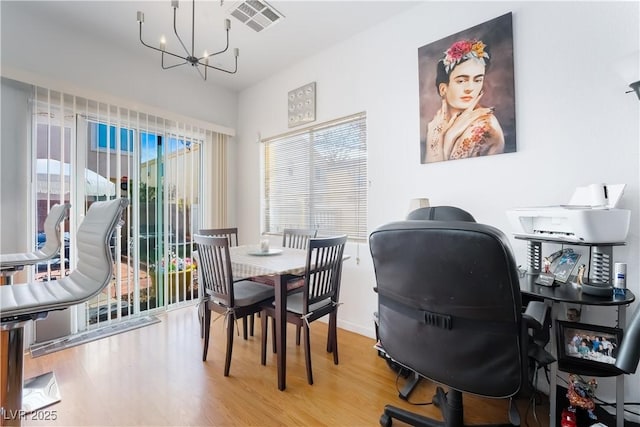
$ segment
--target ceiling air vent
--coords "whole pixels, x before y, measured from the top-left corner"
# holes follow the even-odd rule
[[[257,32],[261,31],[272,26],[280,21],[285,17],[270,5],[264,1],[252,0],[248,0],[237,4],[231,9],[229,13],[236,18]]]

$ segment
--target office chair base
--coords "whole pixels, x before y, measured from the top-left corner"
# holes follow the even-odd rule
[[[21,318],[14,321],[7,321],[1,324],[2,334],[7,334],[6,360],[3,360],[3,369],[8,373],[4,390],[2,391],[3,399],[2,404],[3,416],[9,420],[11,425],[19,425],[24,415],[28,414],[60,401],[61,399],[55,376],[53,372],[46,373],[23,381],[23,356],[24,326],[29,321]],[[44,318],[47,314],[36,314],[32,319]]]
[[[399,408],[386,404],[384,412],[380,419],[380,424],[384,427],[391,427],[393,418],[413,426],[438,427],[444,426],[451,427],[463,427],[463,421],[462,393],[452,390],[448,396],[441,387],[437,387],[436,392],[432,400],[433,404],[441,410],[444,421],[440,421],[433,419]]]
[[[26,414],[33,412],[61,401],[61,397],[54,372],[49,372],[26,380],[24,382],[22,397],[22,409]]]
[[[379,420],[381,426],[386,427],[391,427],[393,418],[402,422],[413,426],[428,427],[464,427],[463,412],[462,393],[455,390],[450,390],[447,394],[441,387],[437,387],[436,392],[433,398],[433,404],[441,410],[444,421],[432,419],[391,405],[386,405],[384,411]],[[502,424],[506,426],[511,426],[514,424]]]

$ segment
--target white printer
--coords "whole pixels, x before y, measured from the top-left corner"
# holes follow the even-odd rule
[[[628,233],[630,221],[630,210],[615,208],[623,193],[625,184],[612,185],[600,184],[594,184],[584,187],[577,187],[568,205],[540,207],[518,208],[506,211],[515,236],[546,238],[571,242],[598,243],[605,243],[624,242]]]

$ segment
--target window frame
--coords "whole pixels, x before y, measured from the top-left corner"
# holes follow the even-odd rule
[[[91,139],[91,150],[97,152],[108,153],[117,151],[116,145],[120,140],[120,152],[125,153],[133,153],[134,139],[135,130],[128,127],[122,127],[112,123],[109,124],[101,121],[91,119],[87,119],[88,126],[91,128],[90,133],[95,133],[96,137]],[[120,133],[120,139],[117,135],[118,130]]]
[[[260,215],[262,233],[269,235],[281,235],[283,228],[318,228],[318,235],[347,234],[350,241],[365,241],[368,237],[367,219],[368,213],[368,157],[366,112],[361,112],[352,115],[305,127],[267,138],[261,139],[261,206]],[[303,196],[308,198],[309,211],[303,214],[305,221],[300,224],[290,224],[283,220],[273,221],[269,198],[269,175],[273,170],[273,166],[269,164],[269,144],[289,141],[293,144],[292,149],[303,151],[304,146],[308,144],[308,152],[302,160],[308,161],[310,166],[315,164],[315,168],[307,167],[309,171],[305,177],[307,183],[317,181],[317,172],[321,166],[341,165],[340,161],[332,163],[312,158],[318,140],[334,143],[339,140],[339,136],[331,136],[331,130],[344,133],[359,139],[336,147],[332,153],[337,153],[341,150],[348,150],[356,145],[356,153],[354,157],[345,160],[342,164],[350,167],[351,173],[344,173],[345,177],[351,176],[354,185],[348,187],[349,196],[343,196],[343,200],[354,196],[356,201],[350,206],[350,202],[330,201],[325,200],[324,212],[348,209],[353,213],[350,220],[339,219],[332,225],[337,228],[325,227],[319,218],[317,203],[324,193],[326,198],[327,192],[318,191],[309,186]],[[306,142],[296,141],[296,138],[307,138]],[[337,177],[344,172],[334,172]]]

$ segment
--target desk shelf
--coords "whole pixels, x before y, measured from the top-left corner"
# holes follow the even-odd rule
[[[626,288],[624,296],[613,295],[601,296],[584,293],[581,285],[570,282],[560,284],[549,287],[537,284],[536,280],[542,269],[542,243],[548,243],[559,244],[565,246],[580,246],[589,248],[588,283],[597,286],[611,286],[613,271],[611,263],[614,246],[625,246],[625,242],[590,243],[571,241],[565,239],[541,238],[530,236],[515,235],[514,238],[527,241],[527,249],[528,273],[520,277],[520,286],[522,294],[528,298],[542,300],[551,306],[553,320],[558,318],[558,302],[574,304],[596,306],[617,306],[617,325],[626,325],[626,307],[635,300],[635,294]],[[624,427],[624,375],[613,370],[590,367],[589,368],[561,362],[551,364],[550,407],[550,427],[557,426],[562,408],[558,411],[557,399],[558,395],[556,376],[558,371],[596,377],[616,377],[616,427]],[[556,337],[552,332],[550,344],[553,355],[557,358]]]
[[[573,304],[600,306],[621,306],[630,304],[635,301],[635,294],[630,290],[626,288],[624,296],[614,296],[604,297],[585,294],[582,290],[581,286],[575,283],[569,282],[551,287],[539,285],[535,282],[539,274],[534,274],[526,273],[524,277],[520,277],[520,288],[522,293],[531,298],[535,298],[539,300],[549,300],[555,302],[565,302]]]
[[[616,242],[594,243],[590,243],[581,241],[577,241],[566,239],[558,238],[542,237],[538,237],[519,235],[514,235],[514,239],[522,240],[545,243],[551,243],[568,245],[583,246],[622,246],[626,245],[626,242]]]
[[[527,274],[520,279],[521,292],[524,296],[546,301],[551,307],[553,320],[558,318],[558,302],[563,302],[575,304],[597,306],[618,306],[617,321],[619,325],[626,325],[626,306],[635,301],[635,295],[630,290],[626,289],[624,297],[599,297],[583,293],[578,285],[571,283],[567,283],[552,287],[541,286],[535,283],[537,275]],[[607,370],[601,372],[594,368],[582,368],[578,369],[573,366],[554,362],[551,366],[550,403],[550,427],[556,426],[560,416],[556,402],[556,379],[557,371],[567,372],[597,377],[616,377],[616,401],[618,405],[616,411],[616,427],[624,427],[624,375],[613,373]],[[550,344],[553,355],[557,357],[555,334],[552,332]]]
[[[588,274],[589,284],[597,286],[600,285],[611,285],[612,281],[613,270],[611,267],[611,262],[613,258],[613,247],[618,246],[625,246],[625,242],[590,243],[557,238],[549,238],[515,235],[515,239],[527,241],[527,252],[528,272],[535,274],[542,272],[542,243],[548,243],[559,244],[565,246],[580,246],[589,248]]]
[[[587,368],[582,366],[578,366],[570,362],[559,361],[557,366],[558,370],[566,373],[570,373],[582,376],[597,377],[616,377],[619,375],[623,375],[623,372],[619,371],[615,367],[611,369],[600,369],[591,367]]]

